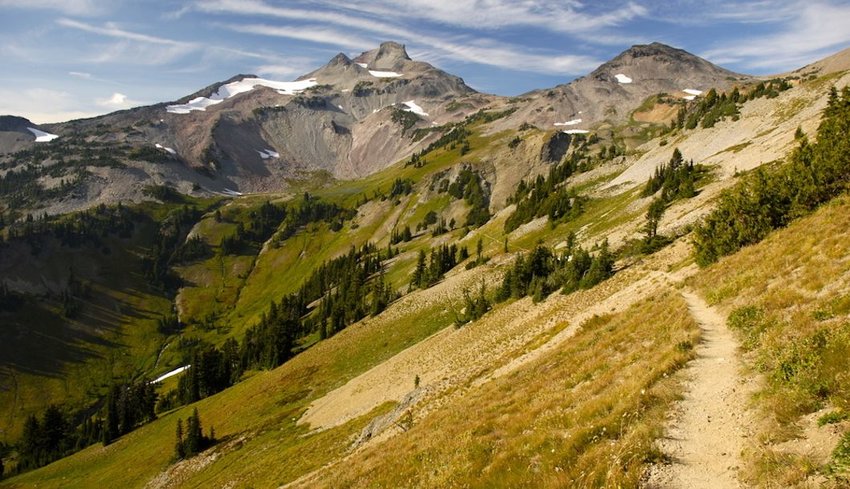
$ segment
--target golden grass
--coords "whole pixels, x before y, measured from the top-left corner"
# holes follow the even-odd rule
[[[806,476],[816,471],[827,474],[829,467],[812,468],[808,458],[777,454],[770,446],[799,436],[801,417],[830,405],[846,411],[850,406],[850,323],[847,316],[850,299],[850,218],[850,198],[845,196],[834,200],[813,214],[770,236],[761,243],[744,249],[696,275],[691,282],[714,303],[730,311],[730,326],[737,330],[748,353],[747,358],[751,366],[766,377],[766,385],[758,397],[758,407],[763,414],[757,438],[763,442],[748,454],[748,466],[744,471],[752,482],[763,487],[775,487],[775,481],[784,481],[783,487],[803,486]]]
[[[661,456],[653,443],[662,433],[667,411],[679,392],[679,386],[669,375],[684,365],[692,355],[691,347],[698,340],[698,329],[680,295],[668,289],[619,314],[590,319],[569,343],[516,373],[491,382],[453,401],[416,422],[409,431],[359,452],[343,465],[335,466],[308,483],[312,487],[635,487],[649,462]]]

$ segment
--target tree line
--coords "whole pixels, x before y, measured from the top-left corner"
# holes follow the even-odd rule
[[[574,152],[563,161],[550,168],[549,174],[545,177],[540,174],[531,184],[524,180],[520,181],[514,194],[509,198],[508,203],[516,204],[516,209],[507,219],[505,223],[505,232],[511,232],[521,225],[540,217],[547,216],[553,222],[570,220],[580,215],[583,210],[584,199],[575,191],[567,188],[562,184],[578,170],[579,161],[585,157],[579,152]]]
[[[535,302],[541,301],[551,293],[559,289],[566,294],[582,289],[588,289],[605,280],[613,274],[614,256],[609,250],[607,240],[600,244],[596,253],[592,254],[577,244],[573,233],[569,234],[564,251],[557,253],[544,245],[539,245],[527,255],[523,253],[517,256],[513,265],[505,274],[496,297],[497,301],[532,296]]]
[[[846,191],[850,182],[850,128],[850,88],[846,87],[839,93],[833,86],[817,132],[817,141],[811,144],[806,137],[799,138],[798,145],[785,163],[777,166],[763,166],[744,176],[736,185],[722,193],[717,206],[694,230],[694,244],[697,263],[704,266],[745,246],[759,242],[773,230],[785,226],[791,221],[811,212],[821,204]]]

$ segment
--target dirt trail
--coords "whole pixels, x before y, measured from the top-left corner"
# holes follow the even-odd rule
[[[746,488],[737,478],[737,471],[741,464],[741,454],[750,435],[751,415],[747,410],[748,400],[756,388],[753,381],[742,377],[737,341],[726,326],[725,318],[692,292],[682,292],[690,311],[702,330],[702,340],[696,349],[697,358],[690,363],[683,373],[687,377],[684,399],[678,403],[666,437],[661,441],[661,449],[673,459],[671,464],[653,466],[644,488]]]

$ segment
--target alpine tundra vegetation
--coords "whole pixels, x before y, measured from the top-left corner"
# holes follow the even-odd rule
[[[59,103],[80,88],[35,91],[57,103],[48,115],[27,89],[18,90],[26,108],[0,87],[0,116],[0,488],[175,487],[574,487],[578,488],[845,487],[850,485],[850,54],[844,32],[850,9],[839,3],[743,2],[729,15],[642,3],[555,4],[501,0],[468,6],[443,3],[234,1],[188,2],[178,11],[157,11],[157,26],[143,33],[151,6],[125,5],[126,12],[101,2],[1,2],[4,26],[20,40],[0,34],[4,64],[37,78],[54,69],[80,82],[130,88],[140,82],[120,79],[114,66],[147,67],[135,76],[160,91],[93,99],[93,105]],[[736,71],[660,42],[636,44],[618,54],[606,51],[633,38],[682,39],[685,23],[693,48]],[[259,75],[239,74],[180,98],[167,83],[226,78],[210,64],[238,73],[260,61]],[[23,58],[42,49],[21,44],[40,28],[60,47],[41,64]],[[576,41],[573,53],[542,45],[558,36]],[[105,39],[119,42],[95,58],[82,54]],[[727,29],[753,25],[752,37],[734,37]],[[804,34],[811,42],[777,49]],[[510,85],[511,97],[485,93]]]

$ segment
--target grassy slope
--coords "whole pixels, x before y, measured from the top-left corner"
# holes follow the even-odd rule
[[[351,434],[359,430],[365,421],[360,419],[324,434],[305,436],[305,428],[296,426],[294,422],[311,401],[360,373],[450,324],[452,319],[444,310],[444,305],[437,303],[422,311],[400,314],[391,321],[360,323],[313,347],[275,371],[258,373],[222,393],[196,403],[205,426],[214,426],[218,436],[238,444],[238,449],[229,450],[201,473],[194,473],[187,467],[185,485],[221,486],[226,479],[249,480],[258,487],[272,486],[315,469],[332,460],[346,449]],[[176,418],[188,416],[192,406],[167,415],[124,437],[109,447],[94,446],[41,469],[4,482],[11,487],[26,487],[37,482],[40,487],[91,487],[103,480],[122,487],[139,487],[167,467],[171,460]]]
[[[597,317],[585,323],[567,345],[548,354],[521,370],[471,391],[416,422],[412,428],[382,444],[372,446],[306,483],[305,487],[601,487],[634,487],[647,462],[658,456],[652,441],[662,433],[666,411],[679,389],[669,376],[691,357],[690,345],[697,340],[698,330],[679,294],[670,289],[614,316]]]
[[[407,224],[414,228],[429,210],[442,211],[452,204],[453,199],[441,194],[419,205],[419,195],[414,193],[401,199],[398,207],[390,202],[373,201],[368,204],[368,213],[355,219],[356,228],[349,223],[339,232],[332,232],[324,225],[311,225],[278,246],[267,246],[259,254],[221,258],[217,256],[180,268],[181,276],[194,286],[183,288],[178,299],[184,322],[199,321],[211,312],[218,317],[217,323],[222,326],[220,333],[198,333],[206,339],[218,343],[228,336],[240,337],[248,327],[256,323],[271,301],[296,290],[311,271],[323,262],[348,251],[350,247],[372,242],[384,246],[388,243],[386,227],[398,220],[401,226]],[[426,186],[433,174],[459,163],[461,157],[458,149],[443,148],[428,154],[426,165],[420,168],[398,164],[360,180],[338,182],[316,188],[307,185],[302,189],[329,201],[352,208],[365,196],[372,197],[377,192],[387,192],[395,179],[408,179]],[[252,196],[246,200],[238,199],[222,209],[223,221],[217,224],[209,215],[195,231],[216,248],[222,237],[235,229],[235,222],[245,221],[250,207],[261,204],[262,200]],[[471,126],[473,133],[469,138],[472,150],[461,158],[466,162],[476,162],[493,152],[492,141],[506,137],[502,134],[483,136],[477,133],[478,123]],[[407,278],[415,263],[415,255],[407,255],[395,260],[386,275],[397,289],[406,286]],[[428,245],[430,234],[410,244],[400,246],[403,251],[417,250]]]
[[[174,348],[161,351],[167,339],[157,331],[157,320],[171,311],[171,300],[162,293],[148,286],[142,274],[140,257],[156,237],[156,226],[153,219],[162,219],[175,206],[146,203],[138,208],[151,218],[138,223],[136,231],[131,239],[104,238],[108,254],[87,245],[76,248],[61,247],[51,239],[41,245],[49,248],[37,257],[37,261],[22,258],[19,265],[9,269],[9,278],[35,282],[46,281],[55,293],[63,288],[71,267],[78,279],[91,287],[90,295],[81,299],[82,308],[78,317],[70,320],[62,316],[61,300],[57,296],[28,298],[25,306],[17,312],[0,314],[0,359],[0,385],[7,387],[0,390],[0,441],[11,442],[17,440],[24,420],[28,414],[41,412],[47,404],[58,403],[77,408],[104,392],[113,379],[137,378],[142,375],[161,373],[180,362],[179,352]],[[203,208],[215,205],[214,200],[190,202]]]
[[[89,248],[59,250],[40,261],[39,270],[32,271],[47,276],[62,276],[69,263],[73,263],[77,276],[92,286],[90,296],[83,300],[83,308],[78,318],[69,321],[62,316],[61,304],[51,299],[28,299],[25,307],[15,313],[2,315],[4,327],[0,335],[0,357],[5,359],[3,385],[13,385],[12,389],[0,391],[0,431],[3,441],[14,441],[18,436],[22,421],[29,413],[41,411],[48,403],[66,403],[77,407],[89,396],[99,394],[112,378],[137,375],[152,370],[164,338],[156,331],[156,320],[171,309],[170,300],[149,289],[140,275],[138,258],[134,254],[139,243],[130,244],[111,238],[109,246],[112,251],[108,256]],[[97,262],[97,266],[87,267],[86,263]],[[95,275],[88,275],[85,271],[95,270]],[[148,231],[142,228],[140,235]]]
[[[732,311],[730,325],[738,330],[751,367],[763,374],[767,380],[758,402],[763,422],[758,431],[759,444],[751,452],[746,473],[751,481],[767,486],[778,481],[785,487],[799,483],[816,471],[827,471],[814,457],[784,453],[776,445],[800,435],[805,415],[826,408],[836,408],[844,412],[850,411],[850,320],[850,220],[850,197],[844,196],[825,205],[813,215],[795,222],[787,229],[774,233],[761,243],[744,249],[712,266],[696,277],[693,282],[710,301]]]

